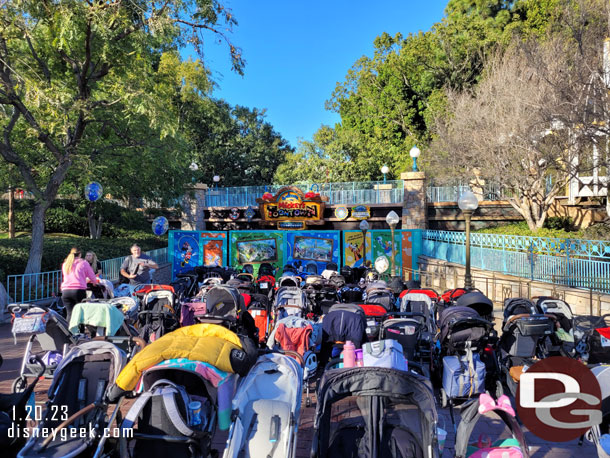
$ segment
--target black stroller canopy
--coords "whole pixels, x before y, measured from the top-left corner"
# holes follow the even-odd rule
[[[206,299],[208,316],[209,315],[220,317],[229,317],[236,318],[244,308],[243,298],[236,288],[220,286],[213,286],[208,292]]]
[[[313,446],[317,452],[311,456],[330,456],[331,436],[331,426],[332,405],[351,396],[360,397],[357,401],[364,421],[365,436],[362,437],[360,446],[356,445],[359,449],[359,456],[385,456],[384,444],[380,443],[378,451],[374,437],[385,438],[384,442],[396,441],[398,436],[388,432],[387,427],[395,427],[416,441],[422,452],[421,456],[429,457],[437,456],[436,432],[437,414],[433,393],[429,380],[413,373],[391,369],[371,367],[329,370],[325,372],[320,383],[318,398],[318,406],[314,426],[315,433]],[[412,417],[414,421],[405,423],[398,413],[408,414],[416,416]],[[403,409],[406,404],[418,409]]]
[[[493,302],[483,294],[478,291],[474,291],[461,295],[457,300],[456,306],[469,307],[475,310],[482,316],[491,315],[493,312]]]
[[[525,298],[509,298],[505,300],[504,307],[504,323],[510,317],[514,315],[525,314],[534,314],[538,313],[531,301]]]

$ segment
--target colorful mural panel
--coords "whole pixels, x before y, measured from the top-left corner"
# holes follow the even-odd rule
[[[204,265],[209,266],[221,266],[225,265],[226,254],[227,250],[227,232],[211,231],[206,232],[198,231],[170,231],[168,240],[169,260],[172,266],[172,281],[176,278],[178,274],[187,272],[198,266]]]
[[[343,231],[343,265],[354,267],[361,267],[367,260],[370,261],[371,257],[371,233],[367,231],[366,238],[367,238],[366,245],[364,244],[363,233],[360,231]]]
[[[261,263],[270,263],[277,269],[281,269],[284,264],[284,233],[281,231],[230,231],[230,266],[240,269],[246,264],[253,264],[255,275],[258,275],[258,269]]]
[[[340,231],[292,231],[285,234],[286,252],[286,264],[291,264],[298,268],[302,267],[304,271],[308,271],[308,267],[313,271],[314,265],[318,274],[324,270],[330,261],[340,265]]]
[[[413,233],[410,231],[401,231],[401,251],[402,263],[403,269],[408,269],[404,272],[403,279],[409,280],[413,280],[413,275],[411,269],[413,269]]]
[[[390,264],[391,266],[392,251],[391,234],[391,230],[370,230],[372,240],[371,241],[372,246],[371,251],[372,256],[371,259],[374,265],[375,260],[380,256],[385,256]],[[395,231],[394,237],[395,249],[395,254],[394,258],[395,262],[396,275],[400,275],[402,265],[401,246],[401,235],[400,231]]]

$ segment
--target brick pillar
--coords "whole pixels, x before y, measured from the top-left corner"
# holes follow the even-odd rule
[[[427,229],[426,183],[425,172],[405,172],[401,174],[401,180],[404,180],[404,191],[402,215],[402,229]]]
[[[198,183],[188,188],[183,198],[183,210],[181,216],[181,230],[205,230],[204,209],[205,211],[205,198],[208,187],[204,184]]]

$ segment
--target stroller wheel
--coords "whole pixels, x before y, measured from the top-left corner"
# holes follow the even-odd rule
[[[12,385],[12,389],[13,393],[20,393],[24,391],[27,387],[27,379],[25,376],[21,376],[14,380],[14,381]]]
[[[440,390],[441,403],[441,407],[445,409],[448,405],[448,400],[447,395],[444,389],[442,387]]]

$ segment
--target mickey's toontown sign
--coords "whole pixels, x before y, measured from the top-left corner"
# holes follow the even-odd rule
[[[271,193],[266,193],[260,198],[256,200],[259,205],[262,224],[275,225],[279,229],[304,229],[307,224],[324,224],[323,215],[326,201],[328,201],[328,197],[310,191],[304,194],[299,188],[288,186],[280,189],[274,197]],[[303,224],[287,224],[285,223],[296,223],[301,222]]]

